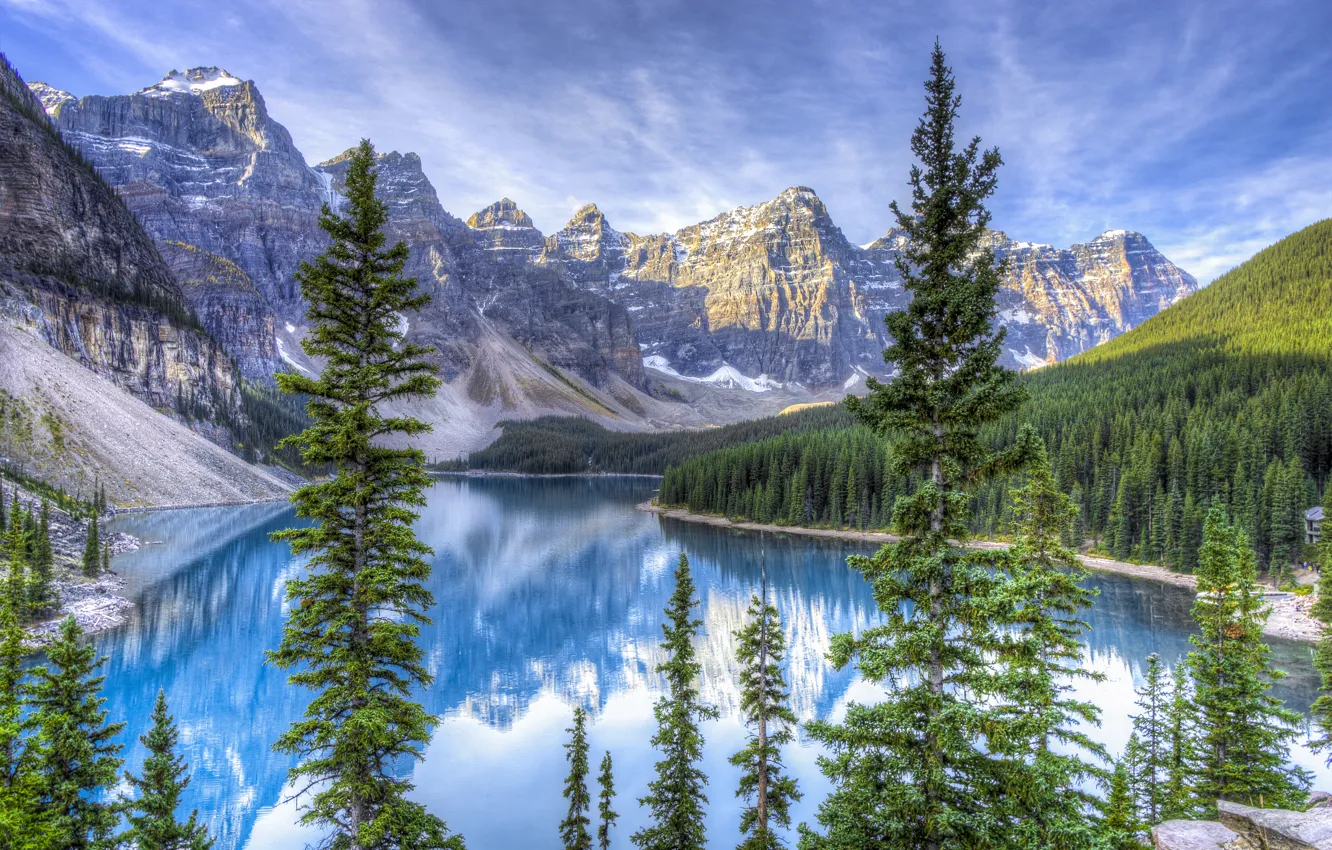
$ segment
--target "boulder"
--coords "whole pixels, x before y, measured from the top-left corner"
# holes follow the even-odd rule
[[[1270,850],[1332,850],[1332,809],[1321,807],[1305,812],[1296,812],[1274,809],[1260,809],[1222,800],[1217,803],[1220,822],[1249,841],[1253,846]]]
[[[1172,820],[1163,823],[1152,829],[1151,836],[1155,850],[1221,850],[1224,846],[1238,837],[1235,832],[1219,823],[1207,821]]]
[[[1332,793],[1319,790],[1311,793],[1306,803],[1306,809],[1322,808],[1332,806]]]

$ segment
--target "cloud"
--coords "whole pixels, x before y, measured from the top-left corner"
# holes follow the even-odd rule
[[[993,223],[1018,238],[1068,245],[1114,227],[1140,230],[1204,281],[1277,237],[1329,214],[1332,166],[1332,59],[1318,37],[1332,29],[1332,8],[1316,0],[1251,5],[1236,0],[1051,4],[1034,0],[864,4],[841,0],[735,0],[726,4],[665,0],[441,4],[415,0],[232,0],[228,3],[73,0],[0,0],[6,50],[25,74],[29,62],[76,94],[132,91],[174,68],[216,63],[257,82],[275,116],[313,163],[370,136],[381,149],[416,150],[447,209],[462,217],[503,195],[516,199],[548,233],[585,201],[596,201],[619,230],[674,230],[734,206],[766,200],[790,185],[812,185],[853,242],[870,242],[892,225],[889,201],[905,197],[910,135],[920,111],[929,48],[937,35],[948,51],[964,98],[961,129],[1001,148],[1005,159]]]

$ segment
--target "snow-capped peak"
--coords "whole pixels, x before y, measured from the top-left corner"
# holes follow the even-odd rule
[[[44,110],[50,115],[54,115],[57,109],[65,103],[75,101],[73,95],[68,92],[38,81],[27,83],[29,88],[42,104]]]
[[[205,68],[194,68],[184,72],[173,70],[157,84],[142,90],[140,94],[153,97],[164,97],[176,94],[189,94],[198,95],[205,91],[226,87],[243,85],[244,81],[230,74],[225,70],[214,66]]]

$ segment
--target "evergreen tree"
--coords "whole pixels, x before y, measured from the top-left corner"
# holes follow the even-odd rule
[[[282,393],[307,395],[311,427],[280,445],[300,447],[305,463],[330,470],[330,478],[301,487],[292,498],[299,516],[313,520],[311,526],[278,532],[296,554],[310,554],[310,574],[287,585],[293,610],[271,662],[291,672],[289,681],[317,692],[304,717],[277,740],[275,748],[300,760],[289,776],[296,787],[312,790],[301,822],[329,831],[331,847],[352,850],[458,847],[463,843],[421,805],[406,798],[413,785],[393,772],[404,759],[419,759],[437,721],[409,696],[432,681],[415,638],[430,606],[428,548],[415,537],[412,526],[427,482],[419,449],[391,447],[430,428],[406,416],[385,417],[380,405],[433,394],[439,383],[425,357],[430,350],[406,341],[398,326],[400,314],[418,310],[429,300],[401,273],[408,251],[402,242],[385,251],[386,206],[375,198],[375,153],[364,139],[347,162],[345,216],[325,207],[319,221],[332,244],[298,273],[311,327],[302,345],[307,354],[325,365],[317,378],[290,372],[276,375]]]
[[[592,840],[588,831],[590,800],[586,782],[589,769],[586,729],[586,711],[580,706],[574,710],[574,725],[566,730],[572,736],[565,746],[570,767],[565,783],[563,795],[569,802],[568,813],[560,825],[561,838],[565,850],[591,850]]]
[[[1328,751],[1328,764],[1332,766],[1332,476],[1325,486],[1323,504],[1324,518],[1320,527],[1321,532],[1318,553],[1320,560],[1320,570],[1317,589],[1317,598],[1311,610],[1311,615],[1323,624],[1323,632],[1314,654],[1314,666],[1321,676],[1320,694],[1311,707],[1311,717],[1320,730],[1320,735],[1310,743],[1316,751]]]
[[[740,673],[741,712],[752,731],[745,747],[731,758],[731,763],[742,770],[737,796],[754,804],[746,806],[742,813],[740,850],[771,850],[785,845],[773,829],[773,823],[787,829],[790,825],[790,803],[801,798],[794,777],[784,776],[780,749],[791,741],[797,721],[787,702],[789,696],[780,666],[785,650],[785,638],[777,610],[768,600],[765,558],[761,567],[760,593],[752,597],[746,625],[735,632]]]
[[[47,648],[48,665],[34,669],[30,700],[40,744],[37,771],[41,776],[38,803],[42,817],[58,836],[57,846],[71,850],[110,847],[118,819],[117,804],[99,799],[116,780],[121,763],[120,746],[113,741],[125,724],[109,723],[100,692],[104,677],[94,674],[105,658],[98,658],[92,645],[83,645],[83,632],[71,616],[62,623],[57,637]]]
[[[1161,799],[1161,821],[1193,818],[1199,812],[1194,787],[1197,754],[1195,741],[1197,737],[1193,699],[1190,690],[1187,666],[1181,663],[1175,663],[1172,673],[1171,697],[1166,716],[1166,783]]]
[[[845,401],[856,417],[882,435],[892,435],[897,474],[923,476],[915,495],[899,498],[892,515],[903,541],[852,562],[869,580],[887,622],[858,634],[837,635],[829,656],[839,669],[855,661],[867,680],[901,684],[890,697],[876,706],[851,705],[842,724],[813,723],[808,731],[832,751],[820,764],[835,787],[817,815],[825,834],[802,829],[802,848],[890,848],[936,850],[944,846],[1003,846],[1002,758],[991,751],[987,738],[1004,735],[990,706],[1004,687],[1001,671],[991,670],[989,656],[1000,648],[1004,577],[990,572],[995,556],[967,550],[950,541],[966,539],[967,487],[990,475],[1013,468],[1020,457],[992,458],[978,438],[979,428],[1016,408],[1023,396],[1011,373],[997,366],[1004,332],[992,330],[1000,269],[981,241],[990,218],[983,202],[993,193],[1000,156],[996,150],[981,153],[979,138],[957,151],[953,128],[960,102],[944,54],[936,43],[926,93],[927,109],[912,137],[912,149],[920,163],[911,169],[912,210],[893,209],[907,242],[897,268],[913,298],[904,310],[888,313],[884,320],[892,340],[883,357],[898,369],[890,384],[869,380],[867,397]]]
[[[110,550],[109,543],[104,541],[102,544],[101,557],[101,572],[104,574],[110,572]]]
[[[1087,576],[1075,554],[1060,543],[1078,510],[1057,488],[1045,447],[1033,428],[1023,428],[1018,439],[1019,451],[1030,460],[1026,484],[1010,493],[1016,536],[1008,566],[1014,576],[1005,593],[1014,608],[1005,618],[1014,628],[1004,639],[1000,656],[1008,665],[1005,687],[1008,703],[997,712],[1011,727],[1005,736],[990,743],[992,753],[1007,760],[1002,803],[1011,813],[1012,825],[1005,838],[1012,846],[1053,848],[1088,848],[1098,841],[1091,814],[1097,801],[1079,787],[1102,773],[1081,754],[1105,758],[1104,749],[1080,730],[1099,723],[1099,712],[1093,704],[1070,697],[1072,680],[1104,678],[1082,668],[1082,637],[1088,627],[1080,616],[1095,594],[1080,584]]]
[[[175,753],[179,736],[173,717],[169,714],[165,693],[159,690],[152,715],[153,727],[139,739],[148,751],[140,777],[125,772],[125,779],[138,794],[137,798],[122,800],[129,826],[121,841],[140,850],[207,850],[213,845],[205,827],[197,821],[197,810],[183,823],[177,820],[176,813],[182,793],[189,783],[188,764]]]
[[[1267,615],[1255,590],[1256,560],[1243,535],[1228,525],[1223,508],[1215,505],[1208,514],[1199,556],[1197,595],[1192,611],[1201,633],[1193,636],[1189,662],[1193,677],[1199,730],[1196,795],[1206,814],[1214,813],[1214,800],[1226,799],[1257,806],[1293,808],[1303,804],[1310,778],[1307,772],[1289,762],[1289,744],[1297,735],[1298,714],[1283,708],[1280,701],[1269,695],[1270,681],[1283,675],[1269,666],[1269,649],[1260,638]]]
[[[40,794],[40,781],[36,769],[30,719],[23,716],[23,704],[27,689],[22,663],[24,654],[23,632],[19,625],[16,600],[7,594],[0,601],[0,848],[43,850],[54,845],[49,823],[43,821],[35,804]]]
[[[1111,777],[1108,796],[1104,808],[1104,817],[1100,827],[1101,839],[1106,850],[1147,850],[1141,839],[1143,826],[1138,817],[1130,789],[1129,769],[1122,760],[1116,764]]]
[[[28,537],[25,527],[24,514],[15,497],[8,528],[0,539],[0,552],[3,556],[7,566],[5,595],[14,605],[16,618],[25,619],[28,613],[23,603],[26,599],[29,582],[27,573],[29,548]]]
[[[632,836],[633,843],[644,850],[702,850],[706,845],[704,814],[707,799],[702,789],[708,780],[699,765],[702,755],[703,737],[698,723],[717,716],[714,708],[700,704],[696,681],[702,666],[696,659],[693,640],[702,621],[693,618],[692,611],[699,604],[686,555],[682,552],[675,573],[675,588],[665,610],[668,622],[663,625],[664,642],[660,645],[668,658],[656,669],[667,678],[668,693],[653,706],[658,729],[652,740],[653,745],[662,755],[656,766],[656,778],[650,782],[648,794],[638,801],[650,811],[650,823]]]
[[[54,557],[50,539],[50,527],[49,504],[43,500],[35,543],[35,553],[27,589],[27,604],[29,615],[38,619],[49,611],[56,601],[53,587]]]
[[[1170,741],[1169,694],[1166,687],[1159,655],[1153,653],[1148,656],[1143,685],[1136,690],[1138,714],[1132,715],[1133,733],[1141,748],[1141,759],[1134,767],[1133,776],[1135,804],[1143,822],[1154,825],[1162,822],[1170,763]]]
[[[613,766],[610,752],[606,751],[602,760],[598,779],[599,785],[599,799],[598,810],[599,814],[598,843],[600,850],[609,850],[610,844],[610,831],[618,819],[618,813],[614,811],[612,807],[615,794],[613,778]]]
[[[100,548],[98,522],[97,516],[95,514],[89,521],[82,562],[83,574],[88,577],[96,577],[100,571]]]

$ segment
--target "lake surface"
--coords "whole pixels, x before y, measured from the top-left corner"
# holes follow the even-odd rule
[[[620,820],[614,843],[625,848],[643,820],[635,800],[645,792],[654,765],[652,704],[662,690],[656,674],[663,615],[678,554],[688,552],[703,604],[702,693],[722,714],[705,726],[710,805],[707,824],[711,847],[734,847],[738,832],[737,773],[727,758],[743,745],[744,730],[738,721],[734,637],[759,576],[759,535],[666,519],[634,509],[657,488],[655,478],[444,478],[431,489],[417,534],[436,551],[432,584],[436,604],[421,639],[436,682],[422,700],[442,721],[422,763],[410,766],[418,798],[465,836],[471,850],[559,847],[557,824],[563,816],[564,739],[575,704],[593,713],[589,736],[594,774],[604,749],[613,753]],[[285,503],[126,515],[113,527],[157,543],[113,560],[136,604],[129,624],[95,638],[105,656],[106,694],[112,719],[125,721],[126,766],[137,771],[144,755],[139,743],[158,688],[166,691],[194,777],[184,801],[200,810],[223,850],[300,847],[315,837],[295,826],[297,814],[284,782],[291,761],[270,751],[271,741],[303,712],[309,692],[287,687],[282,673],[263,664],[264,652],[278,646],[285,613],[285,585],[302,566],[267,535],[294,522]],[[849,701],[874,701],[881,693],[849,671],[835,671],[823,660],[831,636],[878,620],[868,586],[844,561],[864,544],[768,534],[763,541],[771,590],[787,631],[791,702],[802,720],[840,716]],[[1171,663],[1188,652],[1190,593],[1182,588],[1099,573],[1090,581],[1101,593],[1088,615],[1087,664],[1109,678],[1081,690],[1104,710],[1098,737],[1117,755],[1128,738],[1133,692],[1147,654],[1156,651]],[[1318,688],[1307,645],[1277,642],[1273,655],[1290,674],[1274,691],[1294,709],[1306,712]],[[811,821],[828,787],[816,769],[817,748],[803,739],[785,755],[805,794],[792,819]],[[1318,772],[1319,787],[1332,785],[1322,759],[1300,748],[1293,757]]]

